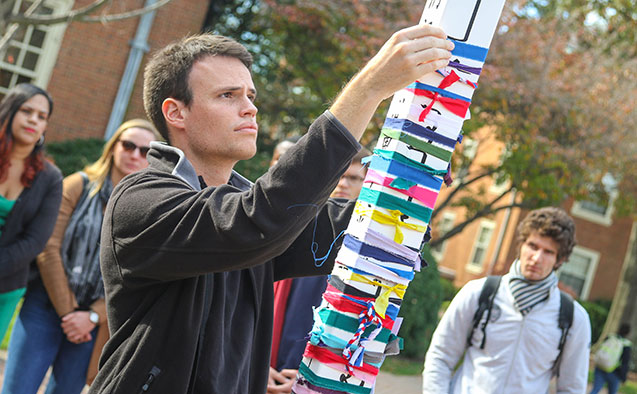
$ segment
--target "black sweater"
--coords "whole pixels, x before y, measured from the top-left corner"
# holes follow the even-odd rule
[[[91,393],[219,393],[264,394],[267,383],[272,330],[273,281],[288,277],[325,274],[331,271],[335,254],[319,268],[315,266],[312,253],[313,241],[318,243],[317,257],[324,255],[334,239],[347,225],[354,204],[327,198],[360,147],[340,122],[327,112],[314,122],[309,131],[280,161],[253,185],[235,173],[228,185],[199,189],[196,172],[180,151],[169,146],[154,144],[149,154],[149,168],[125,178],[115,189],[106,209],[102,233],[101,264],[106,291],[107,310],[111,337],[103,350],[98,376],[91,387]]]
[[[29,270],[29,265],[43,249],[52,233],[57,218],[62,195],[62,175],[58,168],[46,161],[45,166],[35,177],[30,187],[26,187],[19,196],[8,216],[0,236],[0,293],[15,290],[26,286]]]

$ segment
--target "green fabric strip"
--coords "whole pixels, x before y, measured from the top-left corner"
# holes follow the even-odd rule
[[[386,128],[382,128],[381,134],[388,137],[399,140],[410,145],[419,150],[432,155],[447,162],[451,161],[452,152],[446,150],[406,133],[397,130]]]
[[[322,322],[326,325],[349,332],[353,334],[357,331],[359,323],[357,319],[343,314],[333,310],[326,309],[322,309],[318,312],[321,317]],[[396,336],[388,329],[383,327],[380,332],[375,338],[374,341],[386,344]],[[361,337],[363,339],[367,338],[376,327],[376,325],[374,324],[367,327]]]
[[[389,210],[398,210],[402,213],[420,220],[426,223],[429,223],[432,213],[432,209],[399,198],[392,195],[363,187],[358,199]]]
[[[339,391],[343,391],[348,393],[357,394],[367,394],[371,393],[371,389],[351,384],[338,382],[333,380],[321,377],[317,375],[307,366],[302,362],[299,367],[299,372],[311,383],[317,386],[322,387],[333,390]]]

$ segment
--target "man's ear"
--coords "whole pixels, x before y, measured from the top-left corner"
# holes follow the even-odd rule
[[[164,100],[162,104],[162,112],[167,124],[172,129],[182,130],[185,129],[185,111],[186,107],[182,101],[174,99],[169,97]]]

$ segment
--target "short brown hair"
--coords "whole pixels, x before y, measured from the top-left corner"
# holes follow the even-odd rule
[[[193,65],[202,58],[208,56],[224,56],[239,59],[249,70],[252,64],[252,56],[243,45],[228,37],[205,33],[184,38],[167,46],[155,53],[145,68],[144,75],[143,102],[146,113],[164,139],[169,142],[168,129],[161,108],[165,99],[170,97],[183,102],[188,107],[192,100],[192,91],[188,83],[188,78]]]
[[[576,243],[575,238],[575,225],[573,220],[563,209],[555,207],[544,207],[530,212],[520,223],[517,228],[518,240],[520,247],[532,233],[537,233],[541,236],[551,237],[557,243],[559,248],[557,258],[556,270],[560,265],[560,263],[568,259]]]

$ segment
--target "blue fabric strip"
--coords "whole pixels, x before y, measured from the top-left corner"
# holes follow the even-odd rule
[[[414,263],[408,260],[403,259],[396,255],[374,246],[367,244],[346,233],[343,243],[344,246],[362,256],[370,257],[381,261],[398,263],[410,267],[414,267]]]
[[[412,121],[405,119],[386,118],[385,122],[383,126],[384,127],[396,130],[400,130],[417,136],[427,140],[431,140],[437,142],[453,149],[455,147],[457,140],[445,136],[435,132]]]
[[[471,102],[471,99],[465,97],[446,90],[416,81],[405,88],[408,89],[414,89],[427,90],[433,92],[439,93],[441,96],[468,102]]]
[[[457,56],[483,62],[485,61],[488,52],[488,48],[484,48],[468,44],[455,40],[451,40],[455,46],[454,50],[451,52],[453,56]]]
[[[388,174],[410,180],[418,184],[436,191],[440,190],[443,181],[439,178],[431,175],[426,172],[420,170],[402,163],[384,158],[377,155],[371,156],[369,168],[372,169],[382,171]]]
[[[398,210],[404,214],[420,220],[425,223],[429,223],[431,216],[433,210],[406,200],[404,200],[389,194],[363,187],[358,199],[389,210]]]
[[[379,267],[383,269],[387,270],[402,278],[406,279],[409,281],[413,280],[414,276],[415,276],[415,272],[411,271],[407,272],[408,271],[401,271],[397,270],[384,266],[380,264],[376,264],[372,262],[366,260],[360,259],[375,267]],[[393,278],[386,278],[378,273],[369,272],[365,271],[365,267],[361,264],[354,267],[347,265],[348,268],[357,273],[365,275],[374,275],[393,282]],[[341,263],[345,266],[347,264]]]

